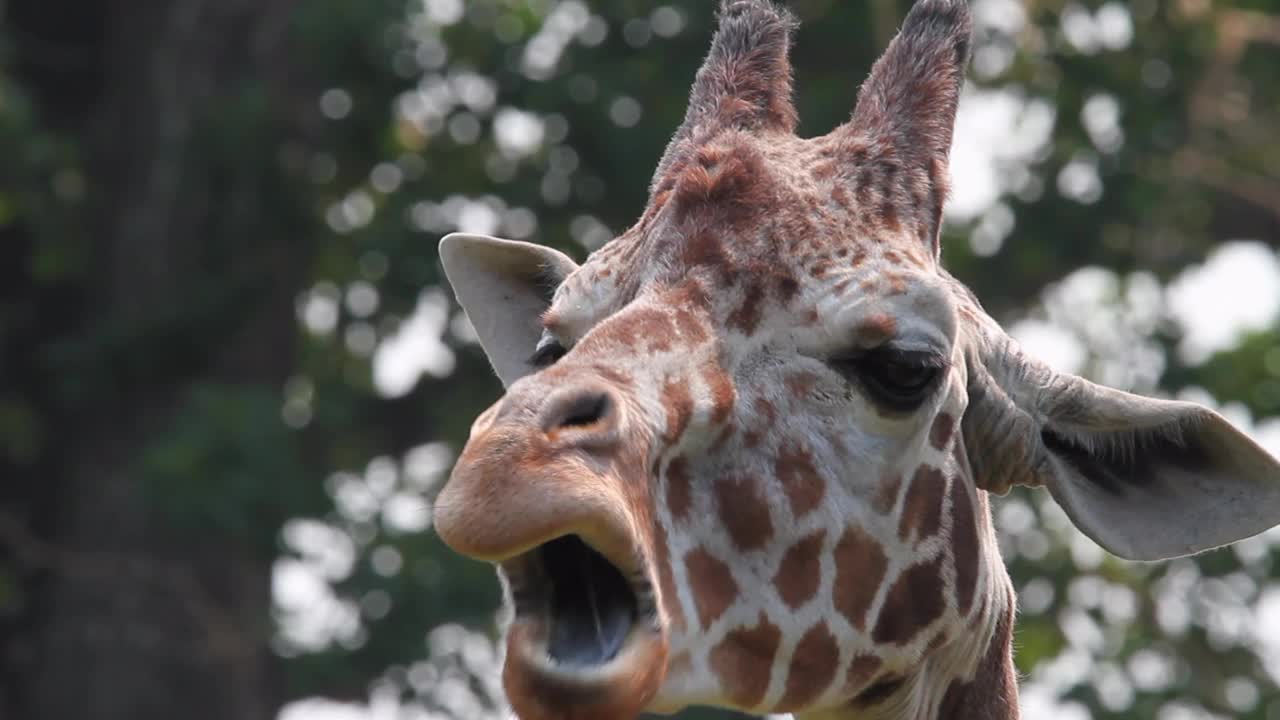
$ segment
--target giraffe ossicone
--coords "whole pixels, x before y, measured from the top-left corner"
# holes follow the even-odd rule
[[[797,138],[788,50],[794,19],[769,0],[723,0],[711,51],[694,84],[687,116],[660,160],[641,219],[581,264],[547,247],[469,235],[447,236],[439,249],[449,279],[507,392],[473,424],[471,437],[433,510],[437,532],[456,551],[497,565],[514,612],[506,637],[504,687],[523,720],[617,718],[702,704],[817,718],[1008,719],[1018,715],[1011,649],[1014,597],[992,527],[988,498],[1017,485],[1044,486],[1083,532],[1120,557],[1150,561],[1198,552],[1251,536],[1280,522],[1280,465],[1216,413],[1197,405],[1134,396],[1053,371],[1025,354],[939,264],[939,238],[953,125],[969,50],[970,18],[966,0],[919,0],[863,86],[850,120],[822,138]]]

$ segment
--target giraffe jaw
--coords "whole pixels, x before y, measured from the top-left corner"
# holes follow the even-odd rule
[[[573,717],[625,718],[640,713],[658,690],[666,671],[667,639],[658,619],[652,586],[644,568],[629,572],[574,535],[553,540],[501,565],[516,613],[508,631],[504,681],[511,704],[522,718],[563,717],[572,709]]]

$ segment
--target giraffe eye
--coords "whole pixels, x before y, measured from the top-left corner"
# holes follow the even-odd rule
[[[857,384],[877,403],[891,410],[903,412],[909,412],[919,408],[935,388],[945,366],[945,362],[940,356],[929,352],[907,351],[883,347],[870,351],[835,359],[831,363],[833,368],[848,380]]]
[[[533,354],[529,359],[528,364],[538,369],[549,367],[567,354],[567,350],[560,341],[548,334],[544,334]]]

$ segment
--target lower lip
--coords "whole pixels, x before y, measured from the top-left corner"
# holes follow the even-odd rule
[[[504,667],[504,685],[509,699],[520,717],[532,720],[563,717],[613,719],[623,720],[639,714],[650,704],[665,678],[668,648],[664,634],[639,623],[632,627],[619,653],[609,661],[596,666],[568,668],[560,667],[547,653],[545,621],[531,618],[517,618],[507,632],[507,655]]]
[[[508,658],[514,654],[537,671],[560,678],[567,682],[579,681],[589,684],[599,677],[607,675],[619,665],[624,664],[634,655],[645,651],[648,637],[660,637],[661,633],[644,621],[636,621],[628,631],[616,655],[604,662],[590,665],[565,665],[550,655],[548,644],[549,620],[544,617],[517,616],[508,630]]]

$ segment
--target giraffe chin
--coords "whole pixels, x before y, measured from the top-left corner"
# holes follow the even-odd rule
[[[576,536],[567,535],[501,565],[515,605],[515,616],[507,634],[507,650],[503,673],[504,688],[513,708],[522,720],[623,720],[636,717],[652,702],[664,680],[667,666],[668,643],[653,607],[652,591],[643,571],[626,573]]]

